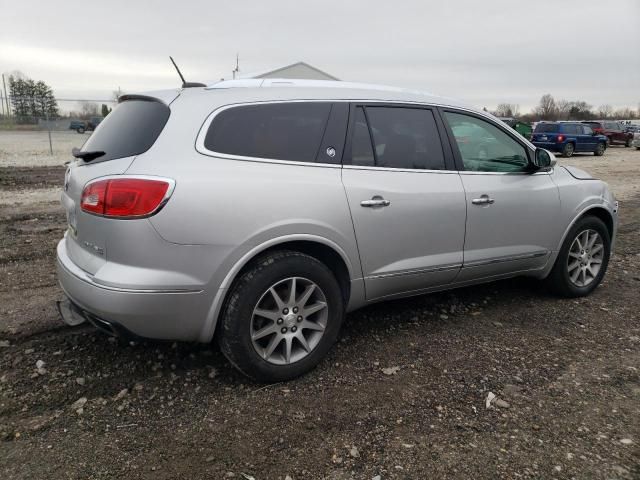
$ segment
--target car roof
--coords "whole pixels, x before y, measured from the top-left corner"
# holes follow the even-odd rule
[[[418,103],[458,107],[473,111],[494,118],[493,116],[461,101],[416,90],[380,85],[339,81],[284,79],[268,78],[270,79],[246,79],[222,81],[203,87],[146,92],[125,96],[132,99],[139,95],[156,98],[168,104],[175,99],[178,92],[182,96],[200,96],[219,99],[225,103],[241,103],[254,101],[285,100],[357,100],[393,102]]]

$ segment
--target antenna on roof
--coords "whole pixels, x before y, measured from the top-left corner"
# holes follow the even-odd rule
[[[187,82],[181,72],[179,68],[174,60],[170,55],[169,57],[177,72],[182,82],[182,88],[204,87],[206,86],[205,84],[196,82]]]

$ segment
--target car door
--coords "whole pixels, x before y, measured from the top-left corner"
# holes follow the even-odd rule
[[[582,129],[581,141],[584,146],[584,150],[582,151],[587,151],[591,152],[595,151],[596,145],[596,138],[593,131],[590,126],[584,124],[578,127]]]
[[[557,247],[557,233],[560,203],[558,190],[547,171],[531,171],[529,157],[532,153],[527,145],[511,132],[501,127],[498,123],[478,114],[452,109],[443,109],[443,115],[465,191],[467,207],[467,217],[463,267],[457,280],[466,281],[540,269],[546,265],[553,249]],[[454,133],[470,126],[480,130],[483,134],[468,138],[462,138]]]
[[[564,130],[568,133],[567,138],[575,140],[575,152],[583,152],[588,150],[587,146],[584,140],[583,132],[580,126],[576,124],[564,124]]]
[[[448,144],[443,147],[444,127],[432,108],[400,105],[369,104],[353,105],[342,173],[342,179],[351,212],[368,300],[411,292],[416,292],[452,282],[462,266],[466,208],[463,187]]]

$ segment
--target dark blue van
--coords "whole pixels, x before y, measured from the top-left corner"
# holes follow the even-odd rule
[[[576,152],[591,152],[598,156],[602,156],[606,150],[608,137],[594,133],[590,126],[577,122],[541,122],[536,125],[530,141],[537,147],[560,153],[565,157],[570,157]]]

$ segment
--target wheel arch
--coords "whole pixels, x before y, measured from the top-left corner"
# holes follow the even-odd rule
[[[614,219],[612,213],[604,207],[600,205],[592,205],[582,210],[567,227],[558,246],[559,251],[572,227],[581,219],[587,216],[594,216],[602,220],[606,227],[612,240],[613,240],[615,227]]]
[[[314,257],[326,265],[336,277],[342,292],[345,308],[349,303],[352,293],[352,286],[351,281],[355,278],[352,264],[349,260],[347,255],[337,244],[325,238],[312,235],[292,235],[275,239],[255,247],[248,252],[233,265],[222,282],[216,294],[199,337],[200,342],[209,342],[213,338],[218,320],[229,292],[235,281],[249,268],[263,256],[275,251],[284,250],[296,251]]]

